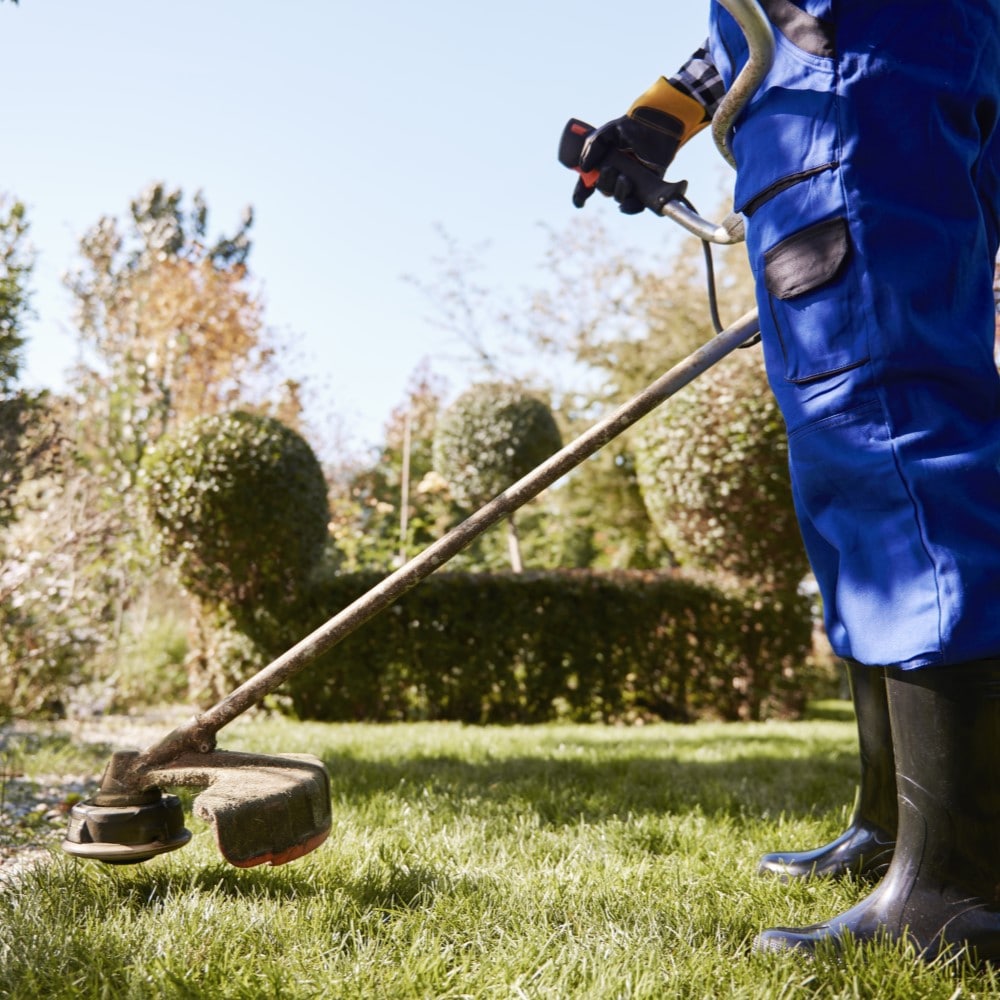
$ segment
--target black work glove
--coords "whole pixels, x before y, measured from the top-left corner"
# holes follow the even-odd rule
[[[662,77],[635,102],[626,115],[597,128],[584,143],[579,166],[582,175],[573,192],[573,202],[576,207],[582,207],[595,190],[616,199],[622,212],[633,215],[641,212],[645,206],[632,192],[632,185],[627,176],[603,161],[610,150],[618,150],[632,156],[644,167],[653,171],[662,179],[681,145],[709,122],[703,106]],[[597,171],[596,183],[593,175]]]
[[[643,203],[631,195],[632,185],[627,176],[610,165],[601,165],[608,152],[615,149],[633,156],[642,165],[662,178],[680,146],[680,129],[669,131],[628,115],[599,127],[585,141],[579,166],[583,174],[598,170],[596,185],[588,187],[583,176],[578,182],[573,194],[573,204],[581,208],[595,189],[617,200],[621,211],[627,214],[636,214],[644,210]]]

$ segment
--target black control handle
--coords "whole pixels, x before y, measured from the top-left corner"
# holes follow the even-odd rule
[[[628,178],[632,185],[632,193],[648,208],[657,214],[662,214],[663,208],[668,202],[682,198],[687,190],[687,181],[673,182],[663,180],[653,171],[646,167],[635,158],[623,152],[612,150],[604,157],[602,164],[610,165]],[[586,138],[594,131],[594,127],[578,119],[570,119],[564,130],[559,144],[558,159],[565,166],[578,172],[587,186],[592,187],[596,185],[599,174],[598,170],[583,172],[579,165],[580,158]]]

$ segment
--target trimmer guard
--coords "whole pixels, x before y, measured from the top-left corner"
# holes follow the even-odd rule
[[[148,778],[163,786],[206,787],[194,802],[195,815],[213,825],[219,851],[230,864],[243,868],[264,864],[281,865],[301,857],[320,846],[328,835],[332,823],[329,778],[324,765],[316,756],[305,754],[264,755],[225,751],[184,753],[165,766],[148,773]]]

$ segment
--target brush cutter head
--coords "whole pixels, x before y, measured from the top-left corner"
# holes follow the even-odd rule
[[[79,803],[71,810],[68,830],[62,846],[66,852],[78,857],[92,858],[111,864],[134,864],[184,846],[191,838],[191,832],[184,827],[184,816],[180,801],[175,795],[163,795],[156,787],[136,795],[134,803],[100,804],[99,797]]]
[[[160,793],[159,786],[201,787],[205,789],[194,801],[194,813],[213,826],[217,845],[225,860],[238,867],[285,864],[312,851],[326,840],[331,824],[329,777],[321,760],[311,755],[290,754],[273,756],[220,751],[182,753],[167,764],[148,771],[130,772],[129,766],[138,756],[132,752],[115,754],[108,766],[99,795],[74,807],[63,849],[72,855],[118,864],[136,863],[179,848],[190,840],[178,797]]]

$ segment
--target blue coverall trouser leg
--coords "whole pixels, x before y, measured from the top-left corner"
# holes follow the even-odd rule
[[[822,594],[829,638],[837,654],[865,663],[925,667],[1000,655],[1000,377],[995,366],[993,275],[1000,214],[1000,0],[762,0],[779,29],[774,67],[737,124],[732,146],[738,162],[735,206],[747,216],[747,246],[755,276],[768,377],[787,423],[793,488],[802,533]],[[713,3],[711,47],[727,85],[746,57],[742,35],[727,13]]]

